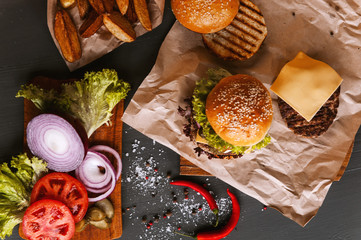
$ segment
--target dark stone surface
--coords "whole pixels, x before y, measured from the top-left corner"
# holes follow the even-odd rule
[[[99,70],[103,68],[115,68],[121,77],[130,82],[132,86],[131,97],[151,69],[155,61],[159,47],[174,21],[169,2],[167,0],[163,25],[139,38],[133,43],[125,44],[98,60],[72,73],[69,72],[53,42],[46,24],[46,1],[42,0],[25,1],[1,0],[0,5],[0,47],[1,51],[0,64],[0,155],[1,161],[9,161],[11,157],[22,151],[23,125],[23,101],[14,97],[20,86],[32,77],[40,74],[58,78],[81,77],[86,70]],[[122,178],[123,224],[123,235],[120,239],[181,239],[172,233],[180,227],[180,232],[190,232],[207,228],[214,219],[203,199],[192,191],[189,191],[188,200],[185,199],[184,189],[180,187],[170,187],[167,173],[171,174],[171,179],[178,178],[179,169],[178,155],[127,126],[124,126],[123,139],[123,155],[124,169]],[[358,133],[350,163],[341,181],[333,184],[323,205],[316,216],[304,229],[271,208],[264,211],[261,203],[231,188],[237,195],[241,204],[241,216],[236,229],[225,239],[253,239],[257,240],[268,239],[283,240],[313,239],[330,240],[347,239],[361,239],[361,168],[361,135]],[[217,199],[222,199],[222,220],[228,220],[230,204],[226,192],[228,185],[213,177],[194,177],[188,178],[200,183],[206,183],[208,189],[214,193]],[[19,239],[16,228],[13,235],[7,239]],[[150,220],[153,224],[148,230],[146,226]],[[142,220],[145,215],[147,220]],[[126,104],[130,100],[128,96]]]

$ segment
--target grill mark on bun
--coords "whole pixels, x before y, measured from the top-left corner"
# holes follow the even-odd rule
[[[240,2],[240,7],[238,11],[238,13],[242,15],[242,14],[246,15],[250,18],[262,26],[266,26],[263,20],[263,16],[260,10],[254,4],[248,5],[244,3],[247,1]],[[250,3],[249,1],[248,3]]]
[[[238,26],[232,23],[232,24],[228,26],[225,30],[228,30],[233,33],[233,34],[239,38],[243,39],[249,43],[251,45],[255,47],[257,47],[258,46],[254,43],[259,40],[258,39],[256,36],[252,35],[249,33],[240,28],[238,28]]]
[[[254,20],[248,21],[246,20],[247,16],[245,15],[241,15],[243,16],[236,16],[233,22],[234,22],[234,24],[238,26],[240,29],[244,29],[244,31],[248,32],[248,33],[253,35],[254,36],[258,39],[259,38],[255,36],[259,35],[258,36],[262,34],[264,32],[260,29],[256,27],[253,21]],[[251,19],[250,17],[249,19]]]
[[[258,7],[248,0],[241,0],[238,12],[232,22],[225,28],[217,32],[210,34],[203,34],[202,36],[204,44],[217,55],[225,59],[238,60],[246,60],[255,54],[258,50],[267,35],[267,28],[263,17]]]
[[[225,40],[223,41],[228,41],[234,45],[235,45],[235,49],[241,48],[249,53],[253,52],[252,51],[252,49],[255,45],[251,42],[244,38],[238,38],[237,34],[229,30],[231,29],[229,28],[224,31],[218,33],[220,37],[221,37]]]
[[[218,35],[218,38],[214,38],[213,41],[221,47],[228,50],[229,51],[233,54],[238,56],[239,57],[246,60],[247,54],[252,53],[248,50],[243,48],[239,48],[235,49],[236,48],[228,39],[224,38],[223,37]],[[218,40],[221,39],[223,40]]]

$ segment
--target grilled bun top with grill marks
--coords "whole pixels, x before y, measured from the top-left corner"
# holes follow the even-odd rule
[[[260,81],[253,77],[247,75],[239,74],[224,78],[215,86],[209,94],[206,101],[206,116],[212,127],[221,138],[229,143],[238,146],[250,146],[256,144],[264,138],[268,131],[271,125],[273,115],[272,100],[269,92]]]
[[[239,0],[171,0],[171,6],[174,14],[177,19],[182,25],[191,30],[200,33],[211,33],[216,32],[224,28],[230,24],[236,15],[238,11],[239,5]]]

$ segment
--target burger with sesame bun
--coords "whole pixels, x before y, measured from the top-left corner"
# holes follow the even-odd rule
[[[267,133],[271,125],[273,115],[272,100],[268,91],[262,83],[252,76],[241,74],[233,75],[223,69],[210,69],[207,73],[207,77],[196,82],[196,86],[191,99],[185,101],[189,104],[184,109],[179,107],[179,113],[188,120],[188,124],[185,125],[184,132],[191,140],[197,144],[195,151],[199,154],[205,154],[210,158],[230,159],[240,157],[244,154],[265,147],[270,142],[271,138]]]
[[[224,28],[230,24],[236,15],[238,11],[240,2],[237,0],[171,0],[171,6],[174,14],[177,19],[182,25],[191,30],[195,32],[202,33],[213,33],[218,31]]]

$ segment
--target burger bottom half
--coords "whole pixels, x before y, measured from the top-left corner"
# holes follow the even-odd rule
[[[272,100],[269,92],[261,82],[252,76],[241,74],[233,75],[223,69],[209,69],[206,77],[197,81],[192,97],[184,100],[188,104],[183,108],[179,107],[178,112],[188,121],[182,132],[187,136],[197,145],[194,150],[198,155],[205,154],[208,158],[231,159],[240,157],[245,154],[264,147],[270,143],[271,138],[267,133],[271,125],[273,115]]]

